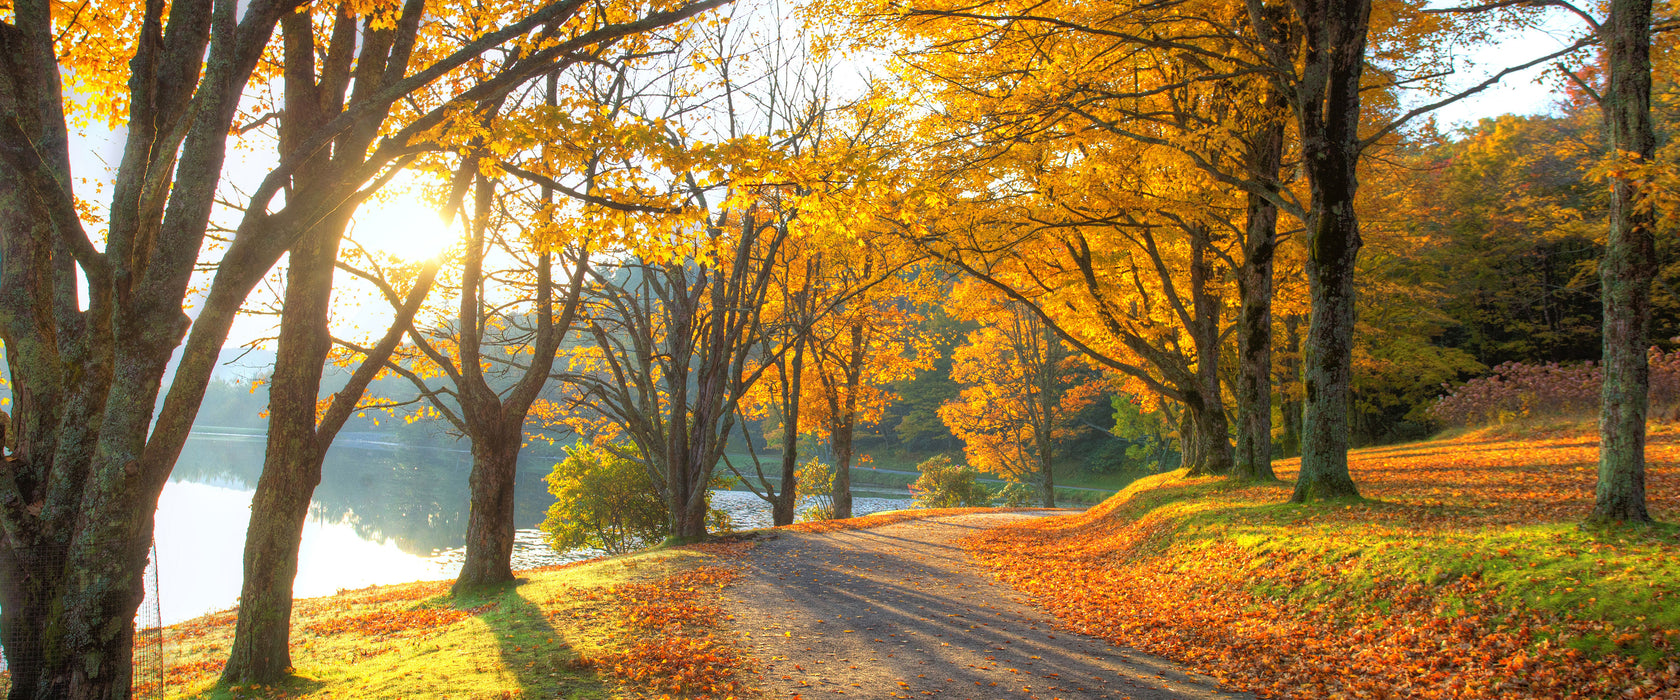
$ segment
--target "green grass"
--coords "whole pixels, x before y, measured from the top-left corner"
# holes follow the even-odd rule
[[[298,601],[294,616],[292,642],[295,676],[274,687],[227,687],[215,683],[232,637],[232,614],[223,612],[166,629],[165,657],[169,663],[168,697],[220,700],[261,697],[386,699],[426,697],[473,698],[607,698],[612,689],[577,659],[596,656],[613,644],[613,627],[601,622],[592,602],[578,599],[577,590],[661,577],[695,565],[710,556],[688,550],[661,549],[553,571],[523,572],[521,582],[455,598],[441,584],[408,584],[344,592],[336,596]],[[394,628],[370,634],[384,620]]]
[[[1281,597],[1334,617],[1387,609],[1379,589],[1399,582],[1438,586],[1469,577],[1481,577],[1494,599],[1507,609],[1536,611],[1549,618],[1604,622],[1603,631],[1570,634],[1564,643],[1592,655],[1616,654],[1634,657],[1647,664],[1668,663],[1670,652],[1651,643],[1666,630],[1669,645],[1680,639],[1680,526],[1670,524],[1604,529],[1557,522],[1478,527],[1460,520],[1476,516],[1475,509],[1453,506],[1426,506],[1370,500],[1348,503],[1286,504],[1289,485],[1250,485],[1224,480],[1184,481],[1182,471],[1143,480],[1121,496],[1113,517],[1129,520],[1160,518],[1170,521],[1169,535],[1133,553],[1134,557],[1171,556],[1188,572],[1200,554],[1218,544],[1237,545],[1259,563],[1282,554],[1305,581],[1302,585],[1280,585],[1277,574],[1255,580],[1249,590],[1264,597]],[[1461,615],[1465,601],[1442,600],[1442,616]]]

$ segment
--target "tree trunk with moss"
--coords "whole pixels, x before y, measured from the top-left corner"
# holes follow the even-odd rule
[[[1237,477],[1270,481],[1275,479],[1272,467],[1272,328],[1273,272],[1277,238],[1278,209],[1271,200],[1258,194],[1249,193],[1243,244],[1244,256],[1238,275],[1240,306],[1237,332],[1239,373],[1237,392],[1237,416],[1238,424],[1234,472]],[[1261,123],[1245,145],[1249,176],[1270,187],[1275,187],[1284,147],[1284,123],[1280,118]],[[1269,90],[1265,112],[1280,112],[1287,108],[1287,100],[1280,90]]]
[[[1299,125],[1303,162],[1312,195],[1307,223],[1307,258],[1305,267],[1311,301],[1311,313],[1304,358],[1305,409],[1300,473],[1291,502],[1359,497],[1348,467],[1353,336],[1355,320],[1355,268],[1361,241],[1355,203],[1358,161],[1362,146],[1358,132],[1361,114],[1360,81],[1364,65],[1370,9],[1369,0],[1313,0],[1297,4],[1305,47],[1293,107]]]
[[[1279,441],[1283,456],[1296,456],[1300,453],[1303,404],[1294,394],[1301,383],[1300,352],[1301,348],[1300,328],[1302,317],[1297,314],[1289,314],[1284,317],[1285,341],[1284,346],[1285,358],[1279,361],[1281,369],[1281,383],[1290,389],[1286,392],[1280,390],[1279,407],[1282,434]]]
[[[1645,448],[1649,377],[1647,349],[1650,319],[1650,290],[1657,266],[1655,247],[1656,223],[1642,176],[1617,174],[1611,178],[1610,230],[1600,265],[1603,312],[1603,375],[1600,423],[1600,454],[1595,506],[1589,519],[1594,522],[1650,522],[1645,491]],[[1601,30],[1609,66],[1609,82],[1602,103],[1612,148],[1635,167],[1651,162],[1655,149],[1655,135],[1650,113],[1651,88],[1650,31],[1652,4],[1649,0],[1611,0],[1609,17]]]
[[[1227,414],[1223,403],[1219,369],[1221,347],[1219,326],[1222,304],[1210,289],[1212,272],[1209,262],[1211,242],[1206,226],[1193,225],[1185,228],[1191,242],[1190,289],[1192,312],[1190,333],[1196,351],[1195,390],[1186,394],[1196,433],[1197,454],[1191,470],[1192,475],[1219,475],[1231,473],[1233,458]]]

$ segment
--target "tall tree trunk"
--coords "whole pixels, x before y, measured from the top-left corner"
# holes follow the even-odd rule
[[[516,465],[523,439],[522,431],[509,434],[472,436],[473,465],[469,479],[471,498],[463,567],[453,587],[455,591],[512,581],[511,557],[516,527],[514,518]]]
[[[1192,473],[1197,475],[1230,473],[1233,461],[1228,422],[1223,402],[1219,371],[1220,343],[1219,321],[1222,303],[1209,291],[1210,277],[1208,258],[1211,242],[1204,226],[1190,226],[1187,230],[1191,237],[1192,251],[1190,283],[1194,326],[1190,330],[1196,353],[1196,374],[1198,405],[1193,412],[1199,453]]]
[[[1040,483],[1042,502],[1043,506],[1049,508],[1056,508],[1055,482],[1053,473],[1054,453],[1053,443],[1050,435],[1046,434],[1038,436],[1038,458],[1041,476]]]
[[[1026,319],[1025,340],[1032,344],[1030,349],[1026,347],[1027,369],[1032,370],[1038,404],[1029,416],[1034,434],[1034,441],[1037,447],[1042,503],[1046,507],[1055,507],[1054,454],[1054,431],[1059,419],[1057,413],[1060,407],[1061,366],[1068,354],[1055,330],[1029,311],[1017,309],[1016,319]]]
[[[1305,405],[1301,467],[1291,502],[1359,497],[1348,468],[1352,346],[1355,317],[1355,266],[1361,242],[1355,203],[1358,158],[1362,147],[1358,133],[1360,117],[1360,82],[1368,33],[1370,0],[1310,0],[1299,4],[1305,44],[1301,82],[1297,87],[1294,106],[1300,129],[1304,165],[1312,195],[1308,219],[1308,255],[1305,265],[1311,300],[1311,314],[1305,353]]]
[[[852,517],[852,500],[850,467],[853,456],[853,423],[849,418],[835,423],[831,431],[830,441],[835,463],[835,471],[831,496],[833,510],[832,519],[843,519]]]
[[[1237,328],[1239,373],[1237,392],[1238,429],[1235,462],[1236,477],[1273,481],[1271,421],[1273,267],[1276,247],[1277,207],[1267,198],[1251,193],[1248,198],[1244,245],[1244,259],[1239,271],[1240,315]],[[1264,123],[1247,146],[1247,157],[1250,176],[1269,184],[1274,183],[1281,164],[1284,141],[1284,125],[1280,119]],[[1279,91],[1271,90],[1268,111],[1279,111],[1288,105]]]
[[[1184,406],[1179,418],[1179,430],[1181,454],[1180,468],[1188,470],[1191,475],[1199,475],[1207,473],[1204,467],[1205,459],[1203,454],[1199,415],[1202,409],[1202,400],[1199,393],[1187,392],[1184,398]]]
[[[1289,314],[1284,317],[1286,359],[1281,362],[1283,381],[1292,388],[1288,394],[1281,393],[1279,401],[1282,429],[1280,444],[1283,456],[1295,456],[1299,454],[1301,445],[1303,403],[1292,395],[1301,382],[1300,344],[1301,338],[1299,332],[1302,317],[1297,314]]]
[[[1054,433],[1059,405],[1060,365],[1064,355],[1060,341],[1053,328],[1041,323],[1029,323],[1029,327],[1038,333],[1029,333],[1035,343],[1042,343],[1043,351],[1040,362],[1037,392],[1039,401],[1038,418],[1034,426],[1035,440],[1038,450],[1042,503],[1046,507],[1055,507],[1054,452]],[[1037,316],[1027,316],[1032,321],[1038,321]]]
[[[834,519],[852,518],[852,501],[850,469],[853,457],[853,442],[858,413],[857,394],[861,387],[863,366],[866,356],[867,330],[860,324],[853,324],[849,330],[849,353],[842,371],[844,383],[843,395],[838,402],[831,401],[831,406],[838,408],[830,431],[831,445],[835,460],[835,475],[831,496]]]
[[[1290,501],[1299,503],[1314,500],[1359,497],[1348,467],[1352,339],[1355,312],[1354,265],[1359,239],[1349,200],[1346,212],[1325,212],[1318,223],[1315,238],[1324,244],[1316,247],[1306,264],[1312,301],[1312,313],[1304,355],[1305,405],[1300,476]]]
[[[1595,522],[1650,522],[1645,493],[1645,448],[1649,374],[1647,352],[1650,312],[1650,288],[1656,269],[1654,212],[1644,200],[1649,196],[1640,183],[1642,176],[1612,176],[1610,230],[1600,268],[1603,310],[1603,373],[1600,436],[1601,444],[1595,506],[1588,520]],[[1602,30],[1611,75],[1602,101],[1613,152],[1645,164],[1652,160],[1656,143],[1650,112],[1651,73],[1650,52],[1651,0],[1611,0],[1609,16]]]
[[[783,425],[780,490],[772,505],[773,525],[779,526],[792,524],[796,518],[798,498],[797,464],[799,456],[799,419],[805,347],[804,337],[802,332],[795,342],[786,364],[783,407]]]
[[[314,490],[319,483],[326,445],[317,442],[317,408],[322,372],[331,344],[329,316],[333,277],[344,222],[343,218],[323,223],[291,252],[275,368],[269,385],[269,423],[265,459],[252,502],[244,555],[243,581],[234,643],[222,678],[229,683],[270,683],[284,676],[292,666],[288,647],[290,616],[302,531]]]

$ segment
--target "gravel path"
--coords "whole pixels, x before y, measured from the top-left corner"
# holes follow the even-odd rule
[[[1048,615],[1025,604],[1020,594],[980,571],[955,542],[964,535],[1013,520],[1053,514],[1028,512],[983,514],[906,522],[873,529],[813,534],[783,531],[750,550],[743,581],[727,590],[734,623],[761,668],[764,695],[775,698],[845,696],[869,698],[1104,698],[1146,700],[1173,698],[1252,698],[1222,690],[1211,678],[1193,675],[1166,661],[1094,638],[1059,630]]]

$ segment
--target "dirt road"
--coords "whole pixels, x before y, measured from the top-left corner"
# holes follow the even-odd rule
[[[1102,698],[1148,700],[1175,698],[1245,698],[1250,696],[1221,690],[1211,678],[1194,676],[1165,661],[1094,638],[1058,630],[1050,617],[1025,603],[1019,593],[981,572],[954,541],[975,530],[1048,513],[1021,512],[984,514],[905,522],[874,529],[811,534],[783,531],[749,551],[744,580],[728,590],[733,623],[758,661],[766,698],[846,696],[868,698]]]

